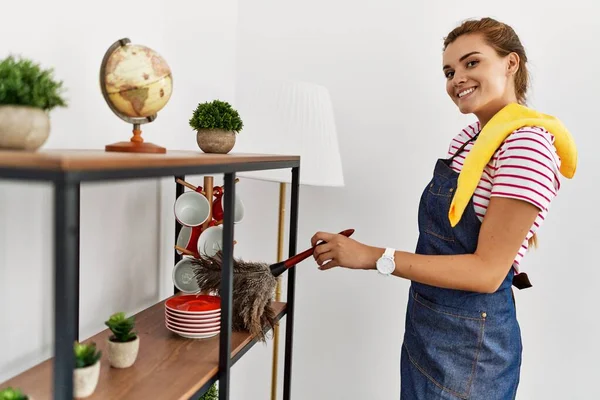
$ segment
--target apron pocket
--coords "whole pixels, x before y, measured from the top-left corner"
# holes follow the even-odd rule
[[[448,242],[455,242],[454,231],[447,216],[453,196],[454,186],[451,181],[441,180],[436,181],[435,178],[430,184],[427,190],[426,207],[428,216],[427,221],[424,225],[424,231],[431,235]]]
[[[486,314],[481,312],[467,311],[436,304],[424,298],[411,289],[410,293],[407,322],[411,325],[406,327],[404,345],[412,363],[423,375],[437,386],[459,398],[468,399],[474,378],[478,357],[483,338]]]

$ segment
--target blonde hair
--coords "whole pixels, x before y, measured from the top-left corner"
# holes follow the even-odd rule
[[[481,34],[488,45],[495,49],[499,56],[504,57],[514,52],[519,56],[519,67],[514,77],[515,91],[516,96],[519,103],[524,105],[526,102],[526,96],[530,81],[529,75],[526,64],[528,59],[524,47],[514,29],[508,25],[491,18],[488,17],[477,20],[468,20],[452,30],[444,39],[444,50],[460,36],[470,34]],[[536,233],[529,240],[529,247],[538,248],[538,241]]]

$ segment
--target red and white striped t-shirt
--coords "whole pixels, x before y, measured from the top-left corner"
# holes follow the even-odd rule
[[[476,215],[483,220],[491,196],[506,197],[524,200],[538,207],[540,211],[514,260],[515,271],[520,272],[519,264],[528,249],[528,241],[542,224],[547,214],[551,202],[556,195],[560,187],[559,175],[560,161],[554,146],[554,136],[545,129],[538,127],[525,127],[512,132],[500,146],[484,169],[481,179],[474,193],[473,201]],[[477,122],[464,128],[452,141],[447,154],[452,155],[467,141],[480,131],[480,124]],[[476,140],[469,143],[461,153],[455,157],[451,165],[453,170],[460,172],[465,158]]]

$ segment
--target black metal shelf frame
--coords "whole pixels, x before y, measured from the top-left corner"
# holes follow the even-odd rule
[[[220,343],[218,376],[208,381],[192,398],[203,395],[215,381],[219,380],[219,400],[228,400],[230,395],[230,368],[244,353],[231,357],[231,339],[233,264],[233,244],[234,232],[233,215],[236,172],[291,168],[291,194],[288,256],[296,255],[297,249],[298,214],[300,161],[260,161],[227,164],[172,167],[155,167],[128,169],[114,169],[66,171],[25,168],[0,168],[0,179],[51,182],[54,188],[54,283],[53,288],[54,306],[53,400],[73,400],[73,371],[75,364],[73,353],[73,342],[79,339],[80,205],[80,185],[84,182],[125,180],[170,177],[185,179],[186,175],[224,174],[223,264]],[[292,267],[288,271],[284,373],[283,398],[289,400],[291,395],[292,352],[293,342],[296,268]],[[184,188],[176,183],[176,197],[183,193]],[[176,221],[176,238],[181,228]],[[181,257],[175,250],[175,262]]]

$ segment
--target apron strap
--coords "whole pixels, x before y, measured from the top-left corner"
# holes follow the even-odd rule
[[[530,281],[526,273],[523,272],[513,276],[512,283],[516,288],[520,290],[532,287],[533,286]]]
[[[512,285],[516,287],[516,288],[520,290],[532,287],[532,285],[526,273],[520,273],[513,276]],[[478,137],[479,133],[478,133],[468,140],[450,157],[448,161],[451,162],[455,157],[461,153],[470,142],[474,141]]]
[[[449,159],[450,162],[458,155],[462,152],[469,143],[473,141],[478,137],[479,133],[478,133],[464,143]]]

